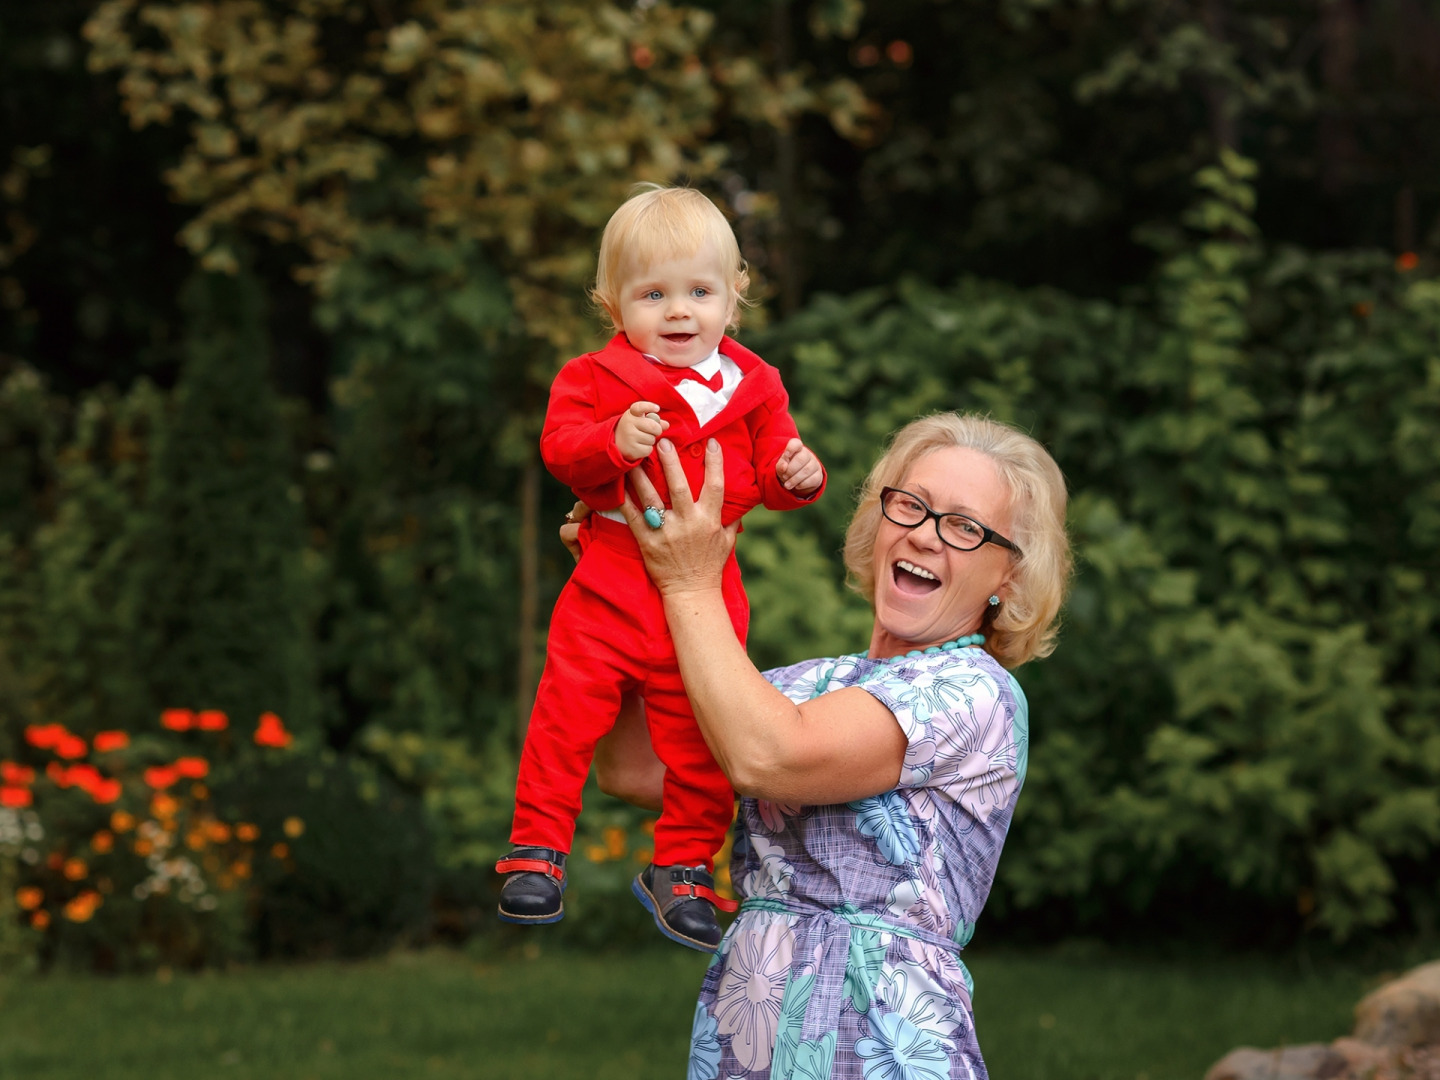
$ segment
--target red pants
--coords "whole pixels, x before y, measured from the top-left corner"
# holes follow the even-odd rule
[[[732,819],[734,794],[700,734],[682,683],[659,592],[647,575],[639,550],[627,525],[591,514],[581,532],[583,556],[556,603],[549,631],[546,660],[520,761],[511,842],[517,846],[539,846],[569,853],[596,742],[615,724],[623,692],[640,690],[652,744],[665,769],[662,812],[655,828],[656,865],[703,865],[713,871],[713,857],[722,845]],[[733,553],[724,570],[723,593],[738,639],[744,645],[750,612]]]

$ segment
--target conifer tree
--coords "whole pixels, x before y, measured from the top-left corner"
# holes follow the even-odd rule
[[[159,700],[171,706],[224,709],[240,724],[250,724],[266,709],[280,713],[291,727],[302,727],[312,718],[312,653],[303,600],[301,514],[290,493],[286,436],[279,403],[269,381],[269,352],[264,297],[255,277],[243,271],[237,275],[199,274],[187,287],[182,301],[187,317],[185,353],[172,411],[160,434],[150,497],[150,542],[145,553],[149,608],[145,615],[149,675]]]

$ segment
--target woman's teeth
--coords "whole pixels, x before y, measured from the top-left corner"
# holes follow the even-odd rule
[[[926,580],[934,581],[938,580],[934,574],[905,560],[898,560],[896,565],[900,569]]]

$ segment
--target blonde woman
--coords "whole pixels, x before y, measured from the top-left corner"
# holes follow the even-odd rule
[[[689,1080],[787,1078],[865,1080],[981,1080],[987,1076],[973,1024],[970,977],[960,957],[986,900],[1025,773],[1028,742],[1027,701],[1009,670],[1051,651],[1070,568],[1063,475],[1043,446],[1014,429],[981,417],[943,414],[917,420],[899,432],[868,478],[847,535],[845,556],[852,583],[874,606],[869,648],[851,655],[814,659],[761,674],[729,628],[720,583],[736,530],[721,523],[723,468],[718,448],[708,448],[706,486],[693,501],[673,448],[662,441],[659,454],[674,505],[664,531],[645,529],[634,498],[624,509],[664,604],[681,672],[700,730],[742,800],[738,852],[731,874],[742,905],[705,976],[694,1019]],[[623,727],[599,759],[602,787],[646,805],[656,802],[654,767]],[[640,507],[656,495],[647,477],[631,476]]]

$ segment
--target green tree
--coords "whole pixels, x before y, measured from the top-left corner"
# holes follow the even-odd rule
[[[293,451],[269,378],[270,352],[261,286],[252,275],[201,274],[188,285],[184,302],[189,318],[182,371],[170,414],[160,431],[147,502],[149,534],[143,552],[145,662],[142,668],[162,705],[226,710],[239,724],[250,724],[264,711],[274,711],[302,731],[314,718],[314,665],[308,624],[307,585],[301,561],[303,543],[298,492],[290,480]]]

